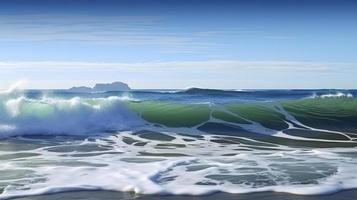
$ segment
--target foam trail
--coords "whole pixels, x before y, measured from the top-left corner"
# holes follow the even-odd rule
[[[282,148],[277,151],[267,151],[246,147],[249,151],[242,151],[236,148],[241,145],[228,145],[224,146],[210,141],[211,137],[207,137],[208,140],[196,140],[184,143],[185,136],[175,135],[174,143],[185,144],[186,148],[162,149],[157,148],[161,142],[142,138],[129,132],[122,132],[114,136],[97,137],[84,141],[67,140],[62,143],[20,152],[38,154],[38,157],[8,160],[3,160],[0,170],[25,169],[27,174],[19,174],[16,181],[10,177],[4,180],[8,185],[0,195],[0,199],[60,192],[75,190],[104,190],[150,194],[199,195],[210,194],[216,192],[243,193],[269,191],[284,192],[303,195],[320,194],[327,194],[344,189],[355,188],[357,183],[357,177],[354,172],[356,160],[348,156],[343,158],[338,154],[350,151],[343,149],[321,150],[323,149],[303,150],[291,148]],[[182,157],[167,157],[163,155],[151,156],[137,156],[142,151],[161,153],[179,153],[189,155]],[[124,141],[129,137],[147,142],[145,146],[130,145]],[[229,156],[222,155],[235,152],[235,155]],[[99,147],[107,149],[98,152]],[[86,150],[85,154],[81,151],[84,147]],[[36,176],[29,172],[36,171]]]

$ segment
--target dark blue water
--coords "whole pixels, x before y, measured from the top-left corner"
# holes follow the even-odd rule
[[[91,93],[74,93],[63,90],[30,90],[26,92],[26,96],[32,98],[39,98],[46,94],[60,96],[63,98],[72,98],[78,96],[90,98],[104,98],[112,96],[121,96],[125,95],[133,99],[136,99],[142,101],[163,101],[184,102],[203,103],[201,102],[220,103],[232,103],[236,102],[259,101],[267,102],[268,101],[276,101],[293,100],[318,96],[341,96],[346,95],[357,96],[357,90],[333,89],[321,89],[307,90],[303,89],[289,90],[219,90],[207,89],[192,88],[185,90],[163,90],[157,89],[137,90],[133,90],[129,92],[113,92]]]

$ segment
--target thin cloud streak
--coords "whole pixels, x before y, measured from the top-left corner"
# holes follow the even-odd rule
[[[159,45],[161,46],[201,50],[215,45],[207,42],[207,39],[216,37],[225,33],[224,31],[178,32],[167,26],[165,19],[157,16],[102,16],[72,15],[68,16],[56,15],[29,15],[18,16],[0,15],[0,26],[2,30],[0,33],[0,41],[15,42],[68,42],[96,44],[125,46],[136,45],[144,46],[147,45]]]
[[[343,63],[333,62],[329,63],[284,61],[251,61],[229,60],[207,60],[205,61],[175,61],[143,62],[130,63],[110,62],[76,62],[54,61],[25,61],[21,62],[11,61],[4,61],[0,62],[0,70],[4,71],[9,70],[11,71],[16,70],[29,70],[34,71],[38,70],[43,71],[53,71],[64,70],[68,71],[75,70],[106,71],[127,70],[125,71],[148,70],[156,70],[179,69],[191,69],[214,70],[254,70],[258,69],[265,70],[297,71],[318,72],[334,72],[337,67],[339,72],[344,69],[347,70],[357,67],[357,63]]]
[[[269,32],[261,30],[253,30],[246,27],[218,28],[211,27],[211,28],[199,30],[194,30],[178,28],[167,16],[124,16],[120,15],[116,16],[111,15],[105,16],[95,16],[79,14],[65,15],[46,14],[32,15],[0,15],[0,41],[5,42],[30,42],[41,43],[45,42],[56,43],[64,42],[78,44],[107,45],[112,46],[125,47],[144,47],[161,48],[160,52],[166,54],[199,54],[219,48],[223,49],[231,44],[227,41],[223,42],[220,38],[245,38],[254,35],[258,38],[264,39]]]

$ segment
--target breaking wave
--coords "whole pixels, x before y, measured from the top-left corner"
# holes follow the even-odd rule
[[[115,96],[95,98],[85,98],[77,97],[71,98],[51,97],[29,98],[22,95],[10,93],[0,95],[0,137],[4,137],[24,135],[93,135],[128,130],[148,129],[159,130],[173,130],[182,129],[186,132],[202,135],[220,135],[235,136],[290,146],[327,147],[357,146],[355,140],[357,132],[357,99],[334,97],[328,98],[314,98],[279,102],[263,103],[231,103],[225,104],[203,103],[183,103],[159,101],[133,101],[125,97]]]
[[[134,113],[128,109],[123,102],[128,98],[114,97],[89,99],[85,99],[78,97],[68,99],[49,97],[42,97],[39,99],[30,99],[23,96],[13,97],[3,94],[0,98],[0,137],[20,135],[50,135],[61,134],[68,135],[91,134],[96,134],[102,132],[125,130],[142,125],[143,121]]]
[[[312,91],[264,91],[246,92],[250,95],[257,94],[264,98],[279,95],[284,96],[285,100],[236,102],[236,95],[232,101],[221,103],[212,100],[214,96],[222,99],[221,91],[193,89],[183,94],[184,98],[190,93],[200,96],[196,102],[182,102],[166,100],[179,98],[179,93],[162,93],[172,97],[162,100],[152,97],[153,93],[140,93],[144,100],[120,93],[96,94],[68,94],[59,92],[51,94],[27,94],[15,86],[0,95],[0,199],[19,197],[76,190],[105,190],[151,194],[202,195],[216,192],[239,193],[271,191],[299,194],[326,194],[357,187],[357,178],[355,171],[357,152],[357,100],[351,95],[319,91],[318,97],[306,98]],[[234,93],[241,95],[245,91],[227,91],[228,96]],[[298,98],[294,95],[300,92]]]
[[[349,93],[338,92],[334,93],[330,93],[318,95],[315,93],[310,97],[312,98],[352,98],[354,97],[353,94]]]

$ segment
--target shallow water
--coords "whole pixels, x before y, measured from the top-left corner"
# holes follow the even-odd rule
[[[357,101],[354,97],[355,91],[230,91],[204,90],[192,89],[185,91],[168,92],[162,91],[137,91],[126,93],[75,94],[62,91],[32,91],[1,94],[0,109],[0,199],[77,190],[105,190],[127,192],[134,192],[139,194],[203,195],[218,192],[235,194],[240,193],[270,191],[283,192],[302,195],[315,194],[325,194],[357,187],[357,175],[353,172],[357,162],[357,144],[355,140],[357,132]]]

